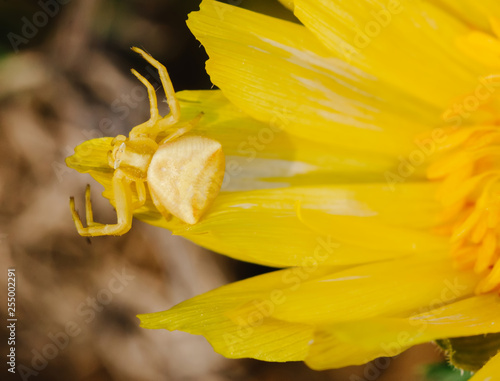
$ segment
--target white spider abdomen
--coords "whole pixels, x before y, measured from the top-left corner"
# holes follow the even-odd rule
[[[225,166],[225,160],[220,143],[207,137],[197,136],[184,136],[172,141],[162,144],[155,153],[149,166],[147,177],[150,191],[157,207],[163,214],[169,213],[189,224],[196,224],[218,194],[223,181]]]

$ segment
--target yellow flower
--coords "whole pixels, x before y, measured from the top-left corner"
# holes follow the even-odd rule
[[[232,257],[285,269],[231,284],[177,305],[168,311],[141,315],[142,327],[178,330],[204,335],[218,352],[230,358],[250,357],[268,361],[303,361],[316,370],[364,363],[381,356],[393,356],[416,344],[436,340],[451,353],[453,363],[475,371],[488,362],[474,377],[474,381],[497,379],[500,369],[498,334],[500,330],[500,252],[498,248],[500,201],[498,152],[500,112],[499,82],[500,62],[500,3],[494,0],[374,1],[307,0],[283,1],[303,24],[290,23],[213,1],[204,0],[199,11],[191,15],[187,24],[211,56],[206,68],[219,91],[193,91],[176,93],[181,106],[181,123],[203,114],[192,132],[221,142],[227,160],[221,192],[198,223],[190,225],[175,218],[166,221],[149,200],[135,212],[135,217],[155,225],[165,227],[201,245]],[[89,174],[106,187],[105,195],[114,203],[110,180],[113,174],[106,157],[112,138],[88,141],[77,148],[67,165]]]

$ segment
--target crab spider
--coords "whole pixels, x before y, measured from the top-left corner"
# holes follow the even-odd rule
[[[150,119],[132,129],[128,138],[119,134],[111,143],[112,147],[108,155],[109,166],[114,169],[112,181],[112,188],[117,216],[117,224],[103,224],[94,222],[90,194],[90,185],[87,186],[85,195],[86,227],[84,227],[75,206],[74,198],[70,197],[70,208],[78,233],[83,236],[122,235],[130,230],[134,211],[144,205],[147,199],[146,182],[153,203],[164,217],[169,218],[173,215],[188,224],[195,224],[211,204],[219,192],[224,174],[225,160],[220,143],[210,138],[194,135],[186,135],[200,119],[201,115],[188,123],[180,124],[180,107],[167,71],[163,65],[141,49],[133,47],[133,51],[138,53],[147,61],[158,70],[170,110],[166,116],[161,117],[158,110],[155,89],[148,80],[132,68],[132,72],[147,88],[150,106]],[[138,193],[137,201],[133,202],[132,191],[133,185]],[[158,134],[168,134],[158,142]]]

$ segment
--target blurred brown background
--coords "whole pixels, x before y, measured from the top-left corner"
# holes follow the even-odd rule
[[[203,338],[178,332],[152,331],[139,328],[136,314],[164,310],[181,301],[224,284],[269,270],[261,267],[237,262],[199,248],[168,232],[135,221],[132,230],[124,236],[86,239],[77,235],[69,212],[68,199],[73,194],[81,211],[85,184],[91,183],[96,221],[112,222],[116,214],[100,195],[101,189],[88,175],[82,175],[65,167],[64,160],[80,142],[94,137],[127,134],[130,128],[148,118],[148,102],[134,102],[134,92],[139,84],[129,71],[132,66],[144,73],[146,65],[129,47],[141,46],[168,67],[176,90],[211,88],[210,80],[204,70],[205,53],[184,24],[187,14],[198,8],[199,0],[141,1],[55,0],[4,2],[0,3],[1,34],[0,57],[0,251],[1,258],[0,297],[2,316],[7,316],[7,268],[15,267],[17,280],[16,311],[17,318],[16,357],[18,374],[14,379],[35,380],[314,380],[359,381],[420,380],[421,363],[439,361],[440,356],[431,345],[416,348],[394,360],[383,362],[384,366],[355,367],[316,373],[300,363],[272,364],[251,360],[228,360],[215,353]],[[292,15],[273,2],[249,0],[232,2],[292,19]],[[2,323],[2,348],[7,348],[5,319]],[[10,379],[3,362],[0,379]]]

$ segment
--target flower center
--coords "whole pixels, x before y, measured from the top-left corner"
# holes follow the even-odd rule
[[[429,179],[441,179],[442,183],[437,196],[445,208],[444,217],[446,223],[444,232],[451,236],[451,250],[453,259],[457,267],[463,269],[472,269],[477,273],[483,275],[483,279],[477,287],[476,293],[484,293],[500,288],[500,251],[497,247],[500,235],[500,125],[465,127],[448,132],[447,145],[442,149],[450,152],[429,167],[428,174]]]
[[[499,89],[500,75],[490,75],[480,79],[478,87],[473,95],[468,96],[470,112],[454,119],[461,122],[447,130],[445,144],[439,149],[446,153],[428,168],[428,178],[434,180],[442,180],[437,197],[444,207],[445,233],[450,235],[452,259],[458,269],[471,269],[483,278],[476,287],[477,294],[500,290],[500,116],[494,102],[498,100],[498,94],[493,94]],[[475,31],[457,41],[459,48],[467,55],[480,61],[495,72],[500,71],[500,20],[492,19],[491,26],[497,37],[486,33]],[[471,126],[457,127],[461,123],[465,124],[473,122]],[[475,125],[476,116],[482,121]]]

